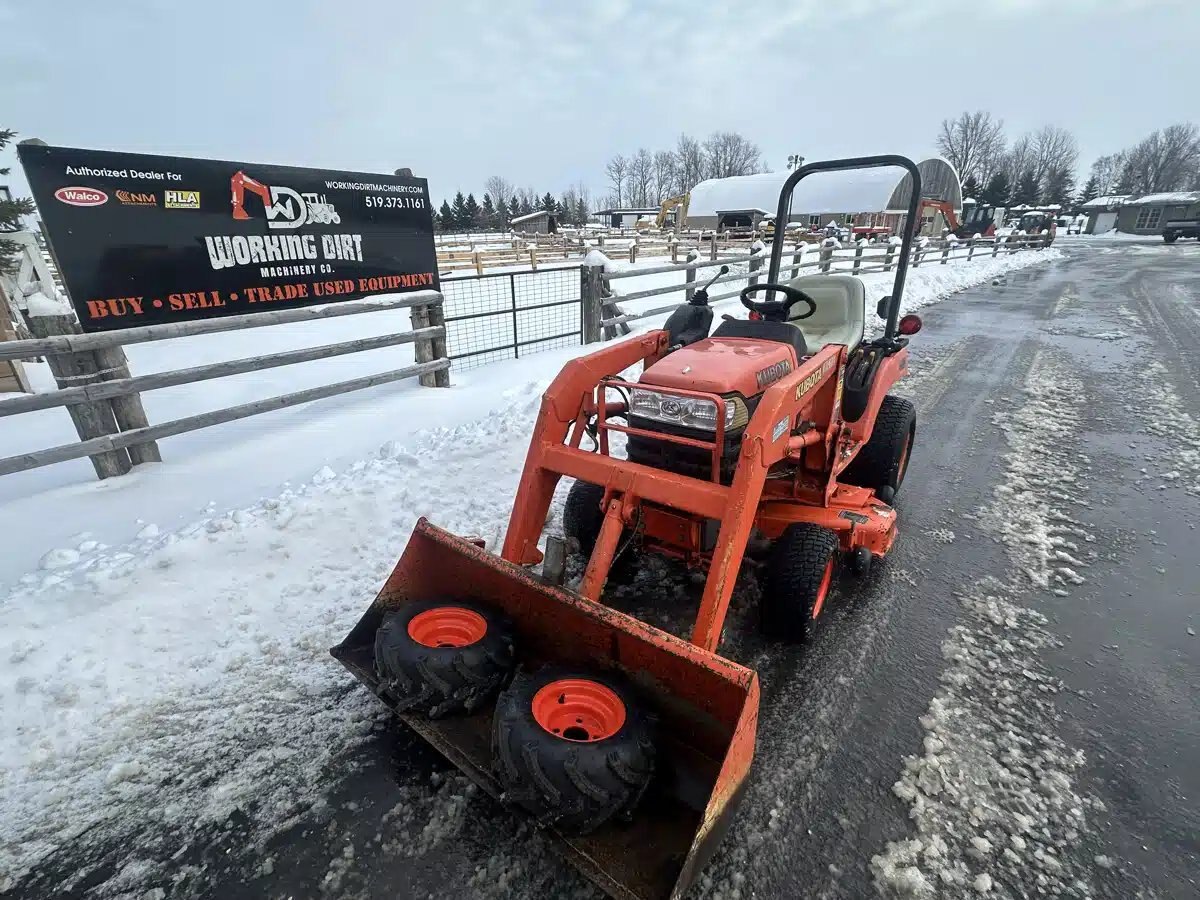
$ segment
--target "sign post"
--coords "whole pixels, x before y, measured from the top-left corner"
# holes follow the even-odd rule
[[[328,303],[439,287],[427,181],[407,175],[383,175],[20,144],[17,150],[60,266],[66,288],[85,333]]]

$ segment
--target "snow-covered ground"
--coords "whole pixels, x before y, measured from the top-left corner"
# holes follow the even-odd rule
[[[52,849],[70,843],[80,849],[159,830],[186,833],[241,811],[264,838],[320,806],[324,767],[360,742],[378,711],[364,691],[342,700],[347,679],[325,654],[364,610],[422,513],[455,532],[479,534],[495,544],[503,532],[540,393],[565,360],[589,350],[576,346],[456,374],[448,391],[392,385],[171,439],[163,444],[164,463],[109,482],[96,483],[86,462],[0,478],[0,532],[7,542],[0,583],[12,583],[0,600],[0,709],[6,726],[0,734],[0,892]],[[136,373],[223,359],[407,327],[398,313],[396,321],[351,316],[312,324],[131,347],[131,364]],[[146,394],[147,413],[156,421],[394,366],[405,348],[368,354]],[[910,271],[904,311],[919,309],[951,292],[1060,255],[1052,250]],[[61,409],[19,418],[22,428],[0,431],[0,455],[73,437]],[[145,866],[135,863],[108,885],[114,892],[146,874]],[[871,297],[885,293],[891,276],[866,276]],[[626,290],[645,289],[657,275],[617,282]],[[637,323],[652,328],[662,317]]]

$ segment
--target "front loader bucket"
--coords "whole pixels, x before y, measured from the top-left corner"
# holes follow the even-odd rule
[[[682,896],[718,845],[741,798],[754,748],[758,708],[758,683],[754,672],[615,610],[542,582],[537,576],[421,519],[399,562],[368,611],[332,654],[386,703],[391,704],[374,671],[374,636],[386,612],[409,602],[430,599],[475,599],[507,614],[516,625],[518,661],[527,668],[552,663],[619,672],[634,684],[642,702],[658,716],[656,774],[631,823],[609,823],[587,836],[554,836],[568,859],[608,895],[629,900],[665,900]],[[400,718],[489,794],[499,799],[502,788],[492,773],[491,705],[471,715],[438,719],[399,713]]]

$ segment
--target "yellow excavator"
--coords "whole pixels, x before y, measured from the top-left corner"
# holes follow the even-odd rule
[[[668,198],[662,201],[655,225],[659,229],[663,228],[671,211],[676,209],[675,218],[676,229],[681,229],[686,225],[688,209],[690,198],[690,193],[686,192],[680,195]]]

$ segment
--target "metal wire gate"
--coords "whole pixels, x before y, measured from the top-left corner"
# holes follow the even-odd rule
[[[555,348],[580,345],[583,341],[580,266],[442,279],[441,288],[444,294],[448,352],[455,372],[501,360],[512,359]]]

